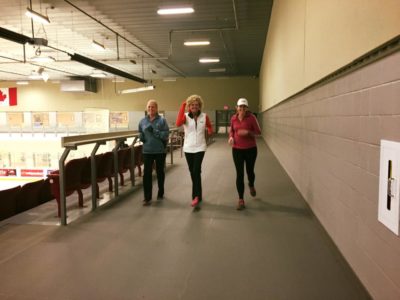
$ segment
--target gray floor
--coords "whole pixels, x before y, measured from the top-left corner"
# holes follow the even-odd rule
[[[7,224],[0,227],[0,299],[52,299],[253,299],[369,299],[368,295],[346,263],[266,145],[260,140],[256,171],[257,198],[251,199],[246,190],[247,210],[239,212],[235,208],[237,199],[234,168],[229,147],[224,139],[217,138],[207,151],[203,164],[203,180],[204,202],[201,211],[193,212],[190,206],[191,185],[185,160],[177,157],[175,166],[168,168],[166,180],[166,200],[144,208],[140,202],[143,198],[141,189],[130,194],[74,221],[66,227],[25,224]]]

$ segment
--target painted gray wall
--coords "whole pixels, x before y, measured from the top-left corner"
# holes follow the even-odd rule
[[[260,115],[264,138],[299,190],[367,289],[375,299],[400,299],[400,238],[387,229],[377,220],[378,208],[378,189],[380,139],[385,139],[400,142],[400,51],[354,72],[316,89],[282,103]]]

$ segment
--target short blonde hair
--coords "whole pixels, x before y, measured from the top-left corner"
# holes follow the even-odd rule
[[[200,104],[199,105],[200,109],[202,109],[204,105],[204,103],[201,97],[202,96],[196,95],[192,95],[188,97],[186,101],[187,106],[191,106],[189,105],[196,101]]]
[[[151,99],[147,102],[146,106],[146,110],[150,103],[151,105],[151,103],[155,104],[155,105],[157,109],[158,112],[158,104],[156,100],[152,99]]]

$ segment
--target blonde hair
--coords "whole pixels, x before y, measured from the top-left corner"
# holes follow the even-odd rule
[[[150,99],[147,103],[146,108],[146,110],[150,103],[156,104],[155,105],[157,109],[158,112],[158,104],[156,100],[152,99]]]
[[[202,96],[196,95],[192,95],[188,97],[186,101],[187,107],[189,107],[193,102],[197,101],[199,104],[200,109],[202,109],[204,105],[204,103],[201,97]]]

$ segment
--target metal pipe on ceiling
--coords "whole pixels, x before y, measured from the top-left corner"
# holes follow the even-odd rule
[[[151,59],[152,58],[159,60],[159,64],[160,63],[171,70],[182,76],[186,77],[186,75],[176,67],[169,63],[165,63],[162,61],[160,61],[164,58],[158,58],[153,55],[141,47],[120,34],[94,17],[89,14],[68,0],[63,1],[67,3],[85,15],[101,25],[108,30],[115,34],[118,41],[118,37],[124,40],[138,49],[147,55],[149,55]],[[119,60],[119,55],[118,44],[117,46],[117,54]]]

